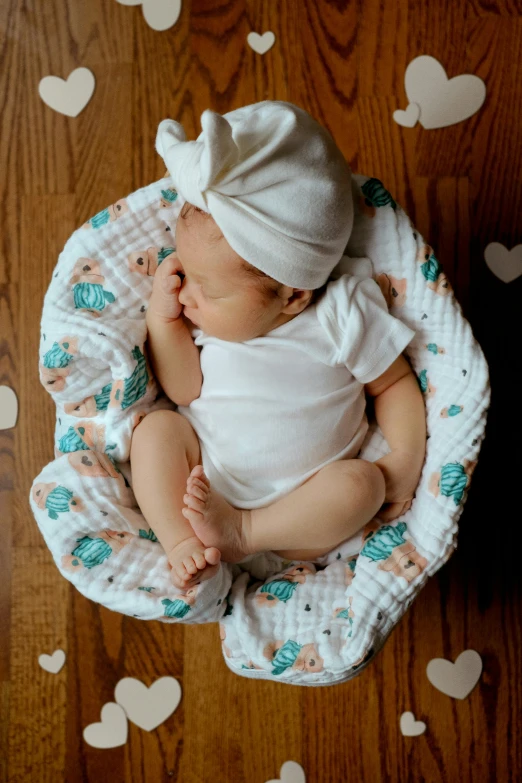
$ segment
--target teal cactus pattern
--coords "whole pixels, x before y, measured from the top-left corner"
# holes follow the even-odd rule
[[[164,616],[169,617],[175,617],[181,619],[183,619],[191,609],[189,605],[183,601],[179,599],[173,601],[169,599],[164,599],[160,602],[165,606]]]
[[[139,399],[144,396],[149,379],[144,355],[136,345],[132,352],[133,358],[137,361],[137,365],[130,378],[125,380],[124,396],[121,408],[124,409],[135,403]]]
[[[76,309],[86,309],[99,311],[103,311],[107,303],[114,303],[115,297],[111,292],[104,290],[102,285],[93,283],[81,282],[73,286],[74,305]]]
[[[402,522],[395,526],[387,525],[381,526],[371,537],[360,552],[360,554],[370,558],[373,562],[387,559],[395,548],[405,543],[404,533],[407,529],[406,523]]]
[[[361,186],[361,190],[369,206],[380,207],[385,206],[389,204],[395,211],[397,205],[388,190],[386,189],[381,181],[375,178],[371,178]]]
[[[143,539],[147,539],[153,542],[158,542],[158,540],[152,529],[149,528],[148,532],[142,529],[139,530],[139,537]]]
[[[468,482],[468,477],[463,466],[457,462],[445,464],[442,468],[439,483],[440,490],[442,495],[448,497],[452,497],[456,505],[461,502]]]
[[[456,405],[450,405],[447,410],[447,412],[449,417],[453,417],[459,414],[462,410],[462,406]]]
[[[49,517],[54,520],[58,520],[58,514],[68,512],[71,505],[76,505],[76,501],[73,498],[73,493],[68,489],[62,486],[59,486],[50,491],[46,499],[45,506],[48,512]]]
[[[297,583],[281,579],[283,580],[275,580],[265,584],[260,588],[259,592],[268,594],[267,596],[267,600],[271,600],[272,595],[274,597],[272,600],[276,599],[286,603],[293,595],[298,585]]]
[[[167,247],[165,248],[161,248],[159,252],[158,253],[158,268],[165,259],[165,258],[174,252],[175,252],[175,248],[171,247]]]
[[[97,411],[104,411],[108,408],[110,401],[110,396],[113,384],[109,383],[104,386],[99,394],[93,396],[95,401]]]
[[[42,363],[45,368],[66,368],[74,358],[63,350],[62,349],[57,342],[54,342],[52,348],[45,353]],[[65,348],[69,347],[69,343],[63,343]]]
[[[428,351],[429,351],[435,355],[438,355],[438,347],[435,343],[431,343],[426,346]]]
[[[427,369],[423,369],[418,376],[418,380],[420,388],[423,393],[427,392],[428,388]]]
[[[112,551],[107,541],[100,538],[91,539],[88,535],[80,539],[77,539],[78,546],[71,553],[77,560],[72,561],[72,566],[77,566],[81,562],[85,568],[90,569],[101,564],[110,557]]]
[[[121,396],[121,405],[122,411],[132,405],[139,399],[145,395],[146,389],[149,379],[144,355],[140,350],[138,346],[135,346],[131,354],[133,358],[137,361],[137,365],[134,370],[130,378],[124,380],[124,385],[123,392],[118,389],[115,395],[115,399],[119,402]]]
[[[432,251],[430,255],[426,254],[426,261],[421,266],[421,270],[425,278],[429,282],[435,282],[438,278],[442,271],[442,267]]]
[[[149,586],[148,586],[141,586],[137,588],[138,590],[148,592],[146,593],[150,593],[157,588]]]
[[[87,221],[88,225],[89,223],[93,229],[100,229],[110,221],[110,217],[109,208],[105,208]]]
[[[164,200],[172,204],[177,200],[178,196],[177,191],[171,188],[161,189],[161,194]]]
[[[273,674],[275,675],[279,675],[283,673],[289,668],[293,666],[303,646],[292,640],[288,640],[277,652],[272,660]]]
[[[59,451],[63,453],[69,453],[81,450],[89,450],[90,447],[84,442],[72,426],[71,426],[66,433],[60,439],[58,446]],[[85,432],[85,428],[79,426],[78,431],[83,435]]]

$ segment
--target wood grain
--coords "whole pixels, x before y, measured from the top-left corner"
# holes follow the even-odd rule
[[[89,783],[119,782],[250,783],[278,778],[282,764],[291,758],[303,765],[309,783],[343,783],[351,779],[376,783],[514,783],[522,778],[522,641],[519,527],[521,354],[518,346],[522,277],[506,286],[484,264],[485,245],[497,240],[511,247],[522,241],[522,0],[312,0],[271,2],[260,0],[185,0],[178,23],[161,34],[147,27],[140,7],[126,7],[112,0],[1,0],[0,5],[0,190],[0,384],[14,388],[21,404],[17,428],[0,434],[0,782]],[[264,99],[291,100],[311,112],[331,133],[354,170],[380,178],[408,213],[442,262],[489,363],[493,393],[486,438],[461,521],[458,551],[423,590],[373,663],[356,680],[331,688],[299,688],[234,676],[223,661],[217,626],[164,625],[119,615],[87,600],[58,573],[32,516],[27,499],[32,480],[53,457],[54,405],[38,381],[39,322],[43,299],[61,248],[72,231],[105,206],[163,175],[164,166],[154,147],[157,125],[166,116],[182,122],[190,139],[200,134],[200,115],[207,107],[222,112]],[[488,85],[483,109],[467,120],[445,129],[400,128],[391,118],[395,109],[407,107],[403,73],[410,61],[423,53],[439,58],[449,76],[474,72]],[[114,700],[114,686],[124,676],[138,677],[148,685],[165,674],[178,678],[184,695],[176,713],[152,733],[131,726],[125,747],[103,751],[88,747],[81,736],[86,724],[99,721],[102,704]],[[432,687],[424,672],[432,657],[456,658],[466,647],[478,650],[485,664],[480,683],[465,701],[452,700]],[[89,67],[97,79],[94,97],[77,118],[63,117],[42,104],[37,85],[44,75],[66,76],[77,67]],[[39,669],[38,655],[61,647],[67,652],[67,664],[57,676]],[[428,724],[425,735],[406,739],[399,731],[399,715],[407,710]],[[264,57],[252,51],[246,41],[249,31],[274,31],[277,42]]]

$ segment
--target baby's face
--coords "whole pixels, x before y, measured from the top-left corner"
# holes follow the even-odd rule
[[[176,227],[176,252],[184,277],[179,294],[179,301],[184,306],[183,315],[206,333],[226,341],[242,342],[262,335],[295,316],[283,312],[289,296],[294,289],[284,286],[280,293],[280,297],[276,297],[268,304],[259,290],[257,280],[249,276],[242,267],[241,258],[231,247],[223,236],[214,220],[193,210],[187,217],[178,219]]]

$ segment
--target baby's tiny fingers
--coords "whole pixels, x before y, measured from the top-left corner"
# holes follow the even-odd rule
[[[176,275],[166,277],[163,281],[163,290],[168,293],[173,293],[176,289],[180,288],[181,284],[180,278]]]

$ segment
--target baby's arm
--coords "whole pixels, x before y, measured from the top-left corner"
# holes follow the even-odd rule
[[[375,462],[382,471],[386,482],[386,504],[392,504],[385,513],[380,513],[378,517],[384,521],[390,521],[400,515],[409,505],[419,481],[425,456],[426,442],[426,415],[423,397],[413,371],[402,354],[381,376],[365,386],[366,393],[373,398],[376,419],[391,449],[390,453]]]
[[[199,396],[202,384],[202,375],[198,349],[193,340],[187,323],[182,314],[182,308],[178,300],[178,293],[181,281],[176,272],[181,270],[176,257],[172,254],[166,258],[157,270],[147,312],[146,320],[148,332],[147,343],[148,353],[154,374],[169,398],[179,405],[186,406]]]

